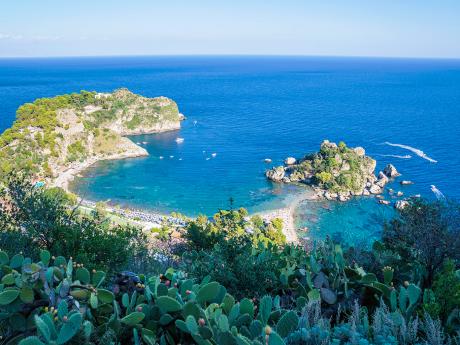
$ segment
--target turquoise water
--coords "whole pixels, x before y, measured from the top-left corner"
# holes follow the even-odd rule
[[[374,241],[380,238],[382,229],[382,224],[387,220],[394,216],[395,212],[393,207],[377,204],[375,198],[371,197],[357,197],[346,203],[331,202],[325,201],[307,201],[299,205],[295,217],[295,222],[300,228],[307,227],[307,232],[299,231],[299,238],[324,239],[328,236],[333,239],[350,245],[357,244],[361,244],[365,245]]]
[[[140,143],[150,152],[150,157],[98,163],[76,180],[73,189],[89,199],[106,200],[126,206],[164,211],[178,211],[190,215],[201,213],[211,214],[221,208],[228,208],[232,197],[234,207],[244,206],[254,211],[283,206],[296,187],[275,185],[266,181],[263,172],[268,167],[262,160],[270,157],[276,165],[288,156],[299,156],[317,149],[322,139],[343,140],[351,146],[364,146],[369,154],[378,160],[378,169],[391,162],[404,174],[402,178],[415,181],[415,185],[408,188],[394,185],[408,195],[417,193],[433,198],[429,185],[434,185],[448,197],[460,197],[460,178],[458,174],[460,138],[460,60],[438,60],[281,57],[133,57],[127,58],[0,59],[0,128],[4,129],[11,125],[15,110],[21,104],[36,98],[82,90],[110,91],[119,87],[127,87],[134,92],[151,97],[161,95],[173,98],[187,117],[180,131],[131,138]],[[331,211],[325,210],[320,204],[300,206],[297,222],[310,228],[309,236],[320,237],[327,235],[340,236],[351,242],[379,235],[383,219],[391,216],[393,210],[369,198],[354,200],[345,204],[330,204]],[[403,147],[389,145],[384,142],[404,145],[423,151],[434,163]],[[177,136],[185,139],[181,145],[175,142]]]

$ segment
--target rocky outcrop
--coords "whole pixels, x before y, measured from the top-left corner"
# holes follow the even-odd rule
[[[347,201],[350,197],[360,195],[377,195],[382,193],[386,184],[392,179],[400,175],[394,166],[389,164],[375,176],[376,161],[370,157],[366,156],[365,149],[361,147],[349,148],[342,142],[338,144],[326,140],[321,143],[320,149],[317,153],[310,154],[301,159],[297,159],[293,157],[286,158],[283,166],[275,167],[266,171],[266,177],[274,182],[295,183],[304,183],[315,187],[317,194],[329,200]]]
[[[369,187],[369,192],[372,194],[381,194],[383,190],[382,191],[382,187],[381,187],[376,184],[372,184],[370,188]]]
[[[285,176],[285,170],[284,168],[280,166],[266,171],[266,177],[270,180],[274,181],[275,182],[281,182]]]
[[[284,162],[286,166],[287,165],[292,165],[296,163],[296,159],[292,157],[287,157]]]
[[[386,176],[390,178],[394,178],[399,176],[401,175],[397,170],[392,164],[388,164],[384,169],[383,172]]]
[[[355,153],[360,157],[364,157],[365,155],[365,149],[361,147],[358,147],[354,148]]]
[[[409,202],[406,200],[397,200],[395,204],[395,208],[399,210],[402,210],[408,206],[409,206]]]
[[[133,93],[126,89],[120,89],[110,93],[82,92],[78,94],[65,95],[42,99],[21,106],[18,110],[19,116],[11,128],[0,136],[0,159],[4,163],[0,169],[0,177],[13,167],[23,170],[27,170],[34,179],[42,179],[53,185],[67,186],[59,181],[68,180],[77,172],[97,161],[107,159],[117,159],[147,155],[147,151],[124,136],[138,134],[155,133],[179,129],[183,117],[174,101],[165,97],[147,98]],[[30,152],[35,152],[32,160]],[[61,176],[68,176],[65,180]]]

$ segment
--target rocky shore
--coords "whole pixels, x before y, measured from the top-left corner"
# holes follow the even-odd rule
[[[266,176],[269,180],[280,183],[302,183],[311,186],[315,189],[318,198],[323,198],[330,200],[347,201],[353,196],[366,195],[377,195],[383,193],[385,185],[391,180],[400,175],[394,166],[390,164],[386,166],[384,170],[375,175],[376,161],[370,157],[365,155],[365,150],[361,147],[349,148],[342,142],[338,144],[326,140],[321,143],[319,151],[299,159],[292,157],[286,158],[283,166],[275,167],[266,171]]]

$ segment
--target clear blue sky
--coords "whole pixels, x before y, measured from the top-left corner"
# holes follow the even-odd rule
[[[205,54],[262,54],[295,55],[372,56],[460,58],[460,0],[291,0],[234,0],[230,1],[220,0],[110,0],[5,0],[0,2],[0,57],[15,56],[63,56],[108,55]]]

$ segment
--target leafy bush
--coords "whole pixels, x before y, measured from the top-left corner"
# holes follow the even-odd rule
[[[211,250],[191,251],[184,254],[182,258],[181,267],[193,277],[201,279],[209,275],[215,280],[224,285],[233,294],[238,297],[249,296],[247,297],[261,296],[271,291],[278,286],[278,278],[276,274],[278,264],[276,256],[269,250],[261,249],[260,251],[253,248],[252,243],[246,239],[236,238],[230,240],[220,242],[214,246]]]
[[[84,145],[79,141],[78,141],[71,144],[67,147],[68,154],[68,158],[67,158],[69,162],[73,162],[81,159],[85,157],[85,151],[86,149]]]
[[[331,173],[329,172],[323,171],[316,174],[315,173],[315,178],[322,184],[326,184],[330,182],[331,181],[333,177]]]
[[[282,230],[282,220],[275,219],[268,223],[264,222],[261,217],[257,216],[250,218],[247,211],[243,209],[228,211],[222,210],[215,214],[211,222],[206,216],[200,216],[195,220],[189,222],[186,231],[186,239],[190,241],[191,248],[195,250],[208,250],[213,248],[213,246],[226,240],[239,239],[252,243],[257,247],[259,243],[279,245],[284,244],[286,240]]]
[[[440,316],[443,321],[453,321],[452,318],[457,318],[457,322],[460,321],[459,317],[460,303],[460,271],[456,270],[453,260],[449,260],[445,263],[441,272],[436,275],[432,288],[434,296],[433,297],[432,302],[438,306],[439,313],[433,316]]]
[[[400,215],[384,226],[383,237],[383,243],[386,249],[394,253],[394,266],[398,268],[397,273],[400,280],[409,279],[420,282],[422,286],[431,286],[435,276],[442,268],[445,260],[451,258],[458,261],[460,257],[460,205],[455,202],[429,202],[422,199],[414,198],[407,207],[400,211]]]
[[[57,255],[71,255],[74,259],[88,267],[107,270],[114,272],[125,267],[129,259],[139,251],[143,250],[146,243],[146,238],[139,229],[128,226],[112,226],[110,219],[99,214],[85,215],[80,213],[75,199],[60,189],[47,189],[33,185],[25,179],[10,176],[0,194],[0,247],[12,254],[20,250],[26,255],[33,256],[43,249],[51,251]]]
[[[355,302],[349,314],[339,310],[335,319],[323,316],[320,303],[315,296],[298,297],[294,304],[286,305],[280,296],[264,296],[259,299],[242,298],[237,301],[224,286],[206,277],[201,282],[189,278],[186,272],[170,269],[158,276],[136,275],[127,271],[119,274],[110,287],[104,271],[89,270],[72,260],[61,257],[52,257],[48,251],[41,251],[37,262],[18,254],[10,258],[6,253],[0,251],[0,316],[0,329],[4,343],[21,345],[60,344],[104,344],[108,343],[125,344],[273,344],[277,345],[290,344],[446,344],[459,340],[448,336],[443,330],[439,321],[427,315],[410,318],[399,309],[392,311],[383,302],[371,315],[367,309]]]

